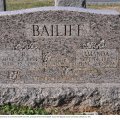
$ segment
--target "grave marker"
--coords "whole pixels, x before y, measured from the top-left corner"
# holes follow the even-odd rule
[[[104,108],[104,102],[102,101],[106,96],[105,100],[114,99],[111,96],[113,90],[115,93],[119,93],[120,67],[120,26],[120,16],[118,12],[114,11],[91,10],[72,7],[44,7],[42,8],[36,8],[32,9],[0,13],[0,81],[0,92],[1,96],[0,103],[7,103],[8,101],[14,103],[22,103],[26,105],[32,105],[34,104],[59,106],[59,96],[63,96],[64,101],[71,97],[70,95],[77,95],[77,100],[81,100],[81,93],[83,96],[86,101],[86,97],[89,99],[88,106],[97,106],[96,102],[98,97],[100,97],[99,101]],[[87,96],[85,95],[89,95],[93,93],[93,97]],[[99,94],[94,94],[96,90]],[[30,96],[27,100],[25,96]],[[47,100],[48,102],[44,101]],[[36,102],[41,101],[38,103]]]

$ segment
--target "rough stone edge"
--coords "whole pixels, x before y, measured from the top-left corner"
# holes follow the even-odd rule
[[[46,7],[34,8],[21,10],[11,11],[4,12],[0,12],[0,16],[11,15],[23,14],[36,12],[43,11],[73,11],[78,12],[91,13],[95,14],[110,15],[120,15],[120,13],[115,10],[102,10],[88,9],[76,7],[60,7],[56,6],[58,7],[54,6],[56,7]]]
[[[42,83],[40,84],[0,84],[0,87],[26,87],[24,86],[29,87],[41,87],[45,88],[52,87],[71,87],[72,88],[79,87],[77,88],[82,87],[86,87],[93,88],[97,87],[101,88],[106,87],[115,87],[113,86],[118,87],[120,87],[120,83],[81,83],[79,84],[77,83],[78,84],[74,83],[70,84],[72,83],[63,83],[65,84],[61,83]]]
[[[114,89],[115,88],[119,88],[120,84],[116,83],[118,84],[111,83],[97,84],[93,83],[79,84],[69,84],[55,83],[51,84],[53,83],[47,84],[44,83],[40,84],[0,84],[0,90],[2,89],[6,90],[10,88],[10,89],[13,88],[18,89],[22,92],[20,93],[24,92],[24,89],[32,88],[31,91],[32,93],[33,88],[40,90],[43,89],[48,92],[52,94],[55,92],[56,93],[57,91],[57,94],[60,89],[63,91],[67,91],[66,90],[69,89],[72,91],[68,91],[67,92],[78,91],[80,91],[77,93],[78,94],[80,94],[79,92],[81,92],[84,89],[88,89],[90,93],[91,92],[93,92],[90,90],[93,90],[101,92],[101,96],[102,94],[106,94],[106,91],[103,90],[108,90],[112,88]],[[1,94],[2,96],[1,92],[2,92],[4,91],[0,91],[0,96]],[[68,94],[64,92],[62,92],[65,94]],[[59,94],[61,94],[62,97],[61,91]],[[42,94],[41,92],[38,94]],[[76,92],[75,92],[74,96],[76,93]],[[105,91],[103,92],[100,91]],[[48,97],[50,97],[49,95]],[[120,97],[119,95],[118,97]]]
[[[108,113],[117,114],[120,110],[120,94],[117,96],[112,93],[116,92],[120,93],[120,84],[116,83],[105,83],[97,84],[93,83],[79,84],[71,84],[65,83],[67,84],[58,83],[48,84],[42,83],[40,84],[0,84],[0,105],[8,104],[9,103],[19,105],[31,106],[38,107],[42,107],[46,108],[51,107],[49,108],[56,107],[62,109],[75,108],[75,110],[77,106],[77,109],[81,112],[94,112],[94,111],[105,114],[110,114]]]

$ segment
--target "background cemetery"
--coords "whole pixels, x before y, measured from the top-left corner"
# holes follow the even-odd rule
[[[7,6],[7,10],[15,10],[27,8],[37,7],[48,6],[54,6],[54,0],[6,0]],[[88,3],[87,8],[104,9],[115,9],[119,11],[120,11],[120,5],[118,4],[119,0],[113,0],[115,1],[111,4],[110,4],[112,0],[107,0],[106,1],[104,4],[103,2],[97,3],[96,2],[96,1],[104,1],[106,0],[93,0],[95,1],[95,3],[91,4],[88,4],[92,2],[90,1],[94,1],[92,0],[88,0],[87,3],[87,5]],[[101,3],[103,4],[100,4]]]

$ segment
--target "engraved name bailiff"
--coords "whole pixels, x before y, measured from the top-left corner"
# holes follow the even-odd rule
[[[79,36],[88,35],[85,33],[89,33],[90,29],[89,24],[85,24],[84,23],[80,24],[71,25],[61,24],[37,24],[27,25],[27,32],[28,36],[37,37],[48,37],[57,36],[55,37],[60,36],[65,36],[63,37],[68,36],[66,37],[73,36]]]

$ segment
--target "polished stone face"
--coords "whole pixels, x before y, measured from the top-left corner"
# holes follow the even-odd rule
[[[0,83],[24,83],[28,84],[49,83],[57,82],[70,83],[100,83],[104,83],[113,82],[118,83],[120,78],[120,67],[119,63],[120,45],[120,18],[118,12],[100,11],[88,10],[73,8],[72,7],[66,8],[57,8],[54,7],[50,8],[46,8],[27,10],[23,11],[2,13],[0,16]]]

